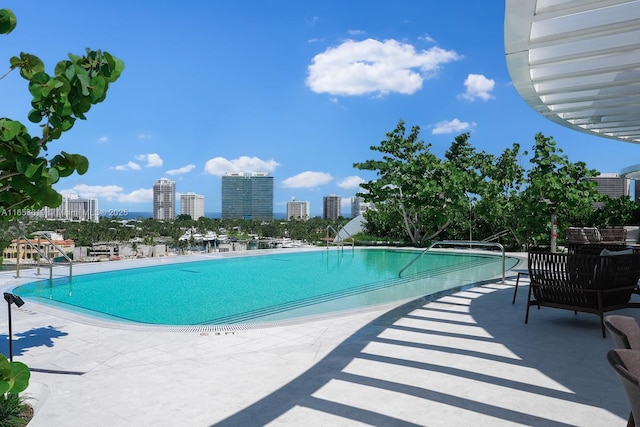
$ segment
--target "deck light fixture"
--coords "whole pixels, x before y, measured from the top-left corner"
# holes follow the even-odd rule
[[[14,304],[18,307],[24,306],[24,300],[20,297],[11,293],[5,292],[4,294],[4,298],[7,302],[8,306],[8,314],[9,336],[9,357],[10,362],[14,362],[13,361],[12,326],[11,305]]]

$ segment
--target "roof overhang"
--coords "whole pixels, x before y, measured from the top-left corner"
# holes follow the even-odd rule
[[[640,180],[640,164],[636,164],[625,168],[621,170],[620,175],[620,176],[624,178],[636,180]]]
[[[545,117],[564,126],[595,135],[630,142],[640,143],[640,0],[506,0],[504,33],[507,66],[513,83],[524,100],[536,111]]]

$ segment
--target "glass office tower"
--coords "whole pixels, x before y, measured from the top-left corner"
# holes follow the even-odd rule
[[[222,177],[222,219],[244,219],[273,220],[273,176],[267,173],[228,173]]]

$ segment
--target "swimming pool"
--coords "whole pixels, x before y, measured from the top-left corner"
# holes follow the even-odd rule
[[[494,277],[503,273],[501,256],[469,253],[430,252],[423,255],[399,277],[399,272],[419,254],[415,251],[382,249],[334,249],[305,252],[288,252],[227,258],[220,258],[119,270],[31,282],[18,287],[13,291],[24,299],[104,319],[155,325],[223,325],[260,323],[285,320],[365,307],[427,295]],[[507,258],[507,269],[516,265],[517,259]]]

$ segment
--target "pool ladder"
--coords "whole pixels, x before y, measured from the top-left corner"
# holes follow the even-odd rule
[[[505,283],[506,262],[504,246],[497,242],[477,241],[449,240],[443,240],[441,241],[437,241],[432,244],[421,252],[404,267],[399,271],[398,277],[401,277],[403,272],[416,262],[421,256],[434,247],[438,245],[463,246],[467,247],[477,246],[492,247],[496,247],[500,248],[502,255],[502,283]]]
[[[16,270],[16,278],[19,278],[20,271],[19,267],[20,253],[20,241],[24,240],[28,246],[35,250],[40,258],[45,260],[49,265],[50,274],[48,279],[53,280],[53,272],[54,260],[49,258],[40,248],[41,246],[41,239],[43,238],[62,255],[69,264],[69,277],[72,278],[72,260],[66,254],[63,249],[58,246],[51,240],[46,232],[35,232],[32,234],[37,236],[37,244],[32,243],[30,239],[23,235],[17,239],[17,247]],[[37,275],[40,276],[40,262],[38,259],[37,264]]]
[[[328,225],[326,229],[327,235],[326,233],[326,237],[327,251],[329,248],[329,240],[330,236],[329,231],[332,230],[336,236],[333,242],[337,242],[340,248],[340,249],[344,249],[344,238],[340,237],[340,231],[343,231],[351,238],[352,250],[354,250],[354,238],[343,228],[345,227],[340,226],[338,231],[336,231],[334,227],[330,225]]]

